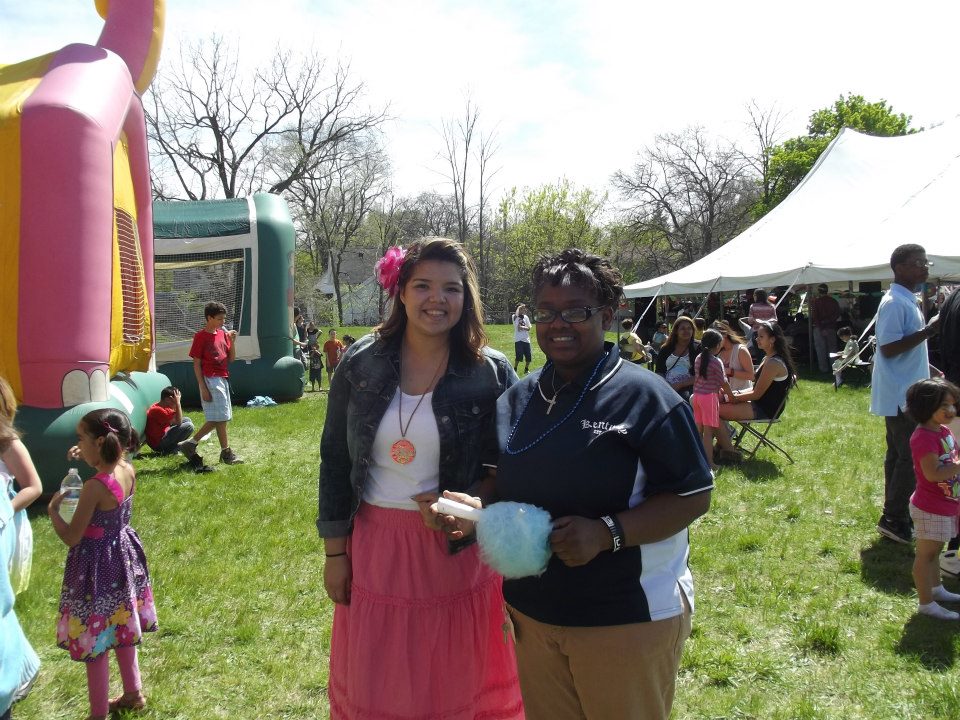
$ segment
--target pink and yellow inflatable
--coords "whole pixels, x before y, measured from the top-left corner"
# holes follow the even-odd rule
[[[163,23],[163,0],[97,0],[96,7],[106,22],[96,46],[74,44],[42,57],[0,68],[0,284],[0,369],[24,404],[42,408],[59,408],[108,398],[108,381],[119,371],[147,370],[152,349],[153,245],[150,183],[144,114],[139,96],[153,79],[159,57]]]
[[[82,404],[118,402],[135,416],[140,414],[141,398],[132,401],[110,385],[113,378],[149,370],[153,348],[153,240],[150,181],[145,121],[140,96],[152,81],[158,63],[163,31],[164,0],[96,0],[96,9],[106,22],[96,45],[73,44],[39,58],[0,67],[0,365],[0,369],[25,407],[38,410],[71,408]]]

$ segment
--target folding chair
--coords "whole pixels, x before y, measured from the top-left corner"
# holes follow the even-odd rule
[[[787,451],[769,437],[769,433],[773,425],[779,423],[789,394],[784,399],[774,418],[770,419],[732,420],[740,426],[733,443],[734,449],[740,451],[745,459],[750,459],[754,457],[761,446],[766,446],[784,455],[790,463],[794,465],[794,460]],[[743,444],[746,439],[757,440],[751,449],[746,448]],[[796,379],[792,378],[791,383],[795,383]]]
[[[875,349],[876,343],[876,339],[875,335],[871,335],[854,356],[845,359],[839,370],[842,373],[847,370],[851,370],[855,372],[860,379],[865,381],[866,385],[869,386],[872,379],[872,359]],[[842,356],[842,352],[830,353],[831,359],[835,360]],[[835,384],[835,391],[839,386]]]

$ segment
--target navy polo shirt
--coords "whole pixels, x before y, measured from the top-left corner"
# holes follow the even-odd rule
[[[662,378],[637,365],[622,360],[608,342],[604,359],[560,392],[551,413],[536,384],[542,379],[543,394],[552,398],[552,365],[511,387],[498,401],[498,437],[501,451],[496,480],[498,499],[530,503],[543,507],[555,518],[568,515],[596,518],[633,508],[654,494],[667,493],[683,496],[711,490],[714,482],[689,406]],[[681,592],[693,607],[693,585],[687,562],[690,553],[686,528],[669,539],[613,553],[607,550],[582,567],[568,567],[553,555],[543,576],[504,581],[504,596],[511,606],[540,622],[564,626],[601,626],[660,620],[683,612]]]

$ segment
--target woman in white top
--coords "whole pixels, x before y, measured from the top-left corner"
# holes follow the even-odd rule
[[[331,719],[404,718],[408,720],[496,718],[520,720],[523,716],[513,646],[504,642],[501,578],[480,562],[476,546],[447,539],[431,506],[444,489],[472,493],[498,457],[495,422],[496,398],[517,379],[505,356],[486,347],[478,285],[473,265],[459,242],[429,237],[406,249],[391,248],[376,270],[381,283],[394,299],[388,318],[373,334],[361,338],[346,352],[332,379],[321,445],[318,530],[325,546],[324,586],[335,607],[331,641],[328,695]]]
[[[735,332],[727,322],[719,320],[713,323],[712,327],[718,331],[723,338],[721,350],[718,356],[724,366],[725,374],[731,389],[735,391],[752,389],[754,374],[751,356],[746,346],[746,341],[742,336]]]
[[[699,353],[700,343],[694,339],[695,327],[693,320],[685,316],[679,316],[675,322],[668,338],[659,352],[655,365],[655,372],[663,376],[672,387],[685,399],[689,399],[695,380],[693,372],[695,359]]]

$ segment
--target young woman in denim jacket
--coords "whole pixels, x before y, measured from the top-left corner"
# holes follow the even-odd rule
[[[388,319],[373,334],[362,338],[347,351],[332,381],[321,447],[318,530],[325,546],[324,585],[335,604],[328,692],[332,719],[373,718],[523,718],[513,647],[506,642],[501,579],[479,561],[476,546],[448,540],[430,507],[442,490],[469,491],[496,465],[498,453],[494,417],[497,398],[517,377],[503,354],[487,348],[474,265],[458,242],[432,237],[412,244],[406,251],[392,247],[376,269],[381,283],[395,297]]]

